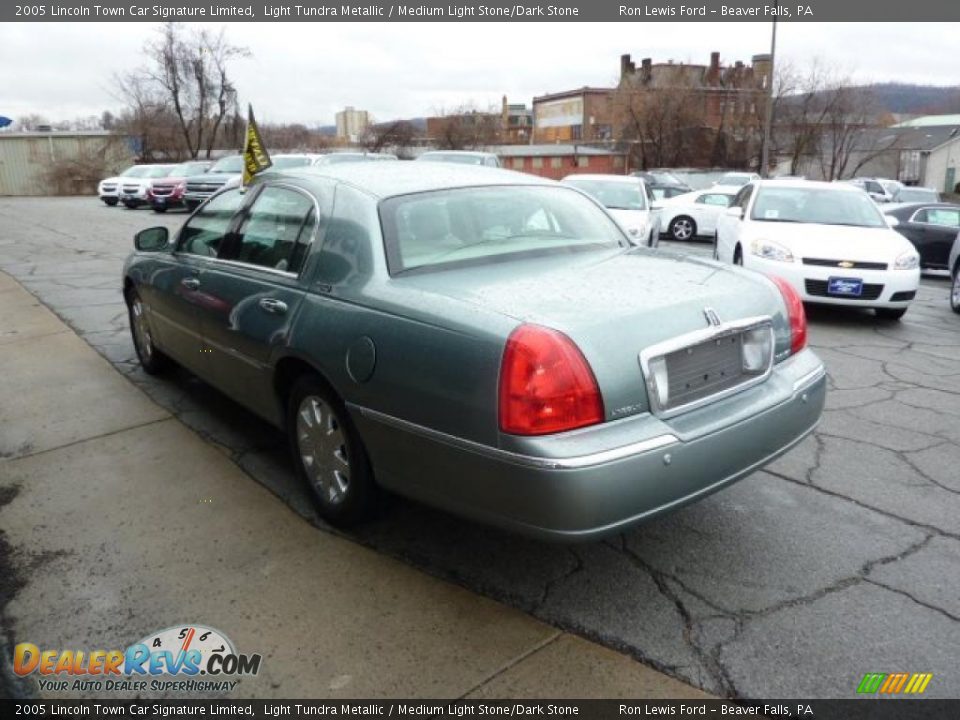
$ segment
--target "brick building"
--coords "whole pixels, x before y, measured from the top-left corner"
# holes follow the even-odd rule
[[[533,101],[534,143],[594,142],[612,139],[614,127],[613,104],[615,90],[610,88],[582,87],[578,89],[535,97]]]
[[[504,168],[528,173],[556,180],[571,174],[582,173],[613,174],[623,175],[627,170],[625,153],[615,150],[571,144],[535,144],[533,145],[504,145],[487,149],[498,155]]]
[[[641,94],[657,91],[683,92],[693,99],[697,106],[695,110],[702,120],[702,126],[714,130],[736,124],[759,125],[771,81],[772,63],[768,54],[754,55],[750,66],[738,60],[731,66],[720,65],[720,52],[711,52],[710,65],[676,63],[672,62],[654,64],[651,58],[644,58],[638,68],[629,54],[621,55],[619,91]]]

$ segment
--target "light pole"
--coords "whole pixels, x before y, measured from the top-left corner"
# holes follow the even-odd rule
[[[768,82],[768,88],[764,128],[760,174],[765,177],[768,172],[771,138],[773,111],[773,89],[775,73],[775,60],[777,25],[777,20],[774,18],[772,26],[771,48],[770,55],[770,74]]]

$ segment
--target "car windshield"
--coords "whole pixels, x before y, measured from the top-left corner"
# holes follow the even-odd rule
[[[338,153],[334,154],[326,155],[319,161],[319,164],[338,164],[342,163],[364,161],[367,159],[364,155],[357,153]]]
[[[172,167],[165,175],[169,177],[185,177],[199,170],[197,167],[189,163],[183,163]]]
[[[241,156],[237,155],[223,158],[215,163],[209,172],[232,173],[241,173],[243,169],[243,161]]]
[[[939,198],[938,191],[925,188],[902,188],[897,195],[896,200],[899,202],[938,202]]]
[[[637,210],[647,210],[647,204],[639,182],[630,182],[577,178],[567,178],[566,183],[583,191],[597,199],[601,204],[610,209]]]
[[[750,179],[750,175],[740,174],[727,174],[722,176],[717,182],[718,185],[722,185],[736,187],[744,186]]]
[[[803,188],[761,187],[752,210],[751,219],[759,221],[826,224],[876,228],[887,226],[875,203],[864,193],[828,188]]]
[[[680,178],[671,172],[663,171],[652,171],[648,173],[654,182],[667,185],[682,185],[685,183]]]
[[[272,167],[276,169],[281,169],[308,166],[311,162],[311,159],[304,156],[287,156],[272,158]]]
[[[417,158],[421,160],[445,162],[474,165],[482,165],[484,161],[483,156],[478,155],[474,155],[446,153],[427,153]]]
[[[141,177],[150,178],[157,178],[166,177],[175,166],[165,165],[158,165],[156,166],[151,166],[147,167],[146,172],[139,176]]]
[[[496,186],[447,190],[400,196],[386,200],[380,205],[388,262],[391,273],[468,263],[472,264],[492,262],[511,256],[524,256],[605,247],[614,248],[628,246],[626,238],[613,220],[587,198],[571,189],[559,187]]]
[[[149,172],[154,168],[148,165],[138,165],[130,168],[122,173],[122,177],[132,177],[136,178],[141,177],[147,177]]]

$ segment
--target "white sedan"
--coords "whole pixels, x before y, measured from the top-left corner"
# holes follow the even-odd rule
[[[627,232],[632,242],[637,245],[656,246],[659,237],[660,227],[658,216],[659,212],[651,207],[644,180],[634,176],[626,176],[595,174],[577,174],[565,177],[562,182],[578,189],[592,197],[605,207],[622,228]]]
[[[917,293],[920,280],[919,255],[911,243],[891,228],[877,207],[865,192],[853,186],[841,183],[773,180],[752,182],[742,189],[719,221],[714,255],[719,259],[785,279],[795,288],[804,302],[843,305],[874,308],[879,317],[900,319]]]
[[[672,240],[685,241],[698,236],[714,236],[719,218],[730,205],[736,191],[711,189],[688,193],[656,202],[655,206],[660,208],[660,227]]]

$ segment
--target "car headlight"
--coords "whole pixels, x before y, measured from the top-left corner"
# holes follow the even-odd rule
[[[894,269],[901,270],[911,270],[919,267],[919,256],[916,252],[908,251],[899,255],[896,259],[894,265]]]
[[[790,250],[780,244],[767,240],[754,240],[751,244],[750,250],[752,254],[767,260],[790,263],[794,262],[794,258]]]

